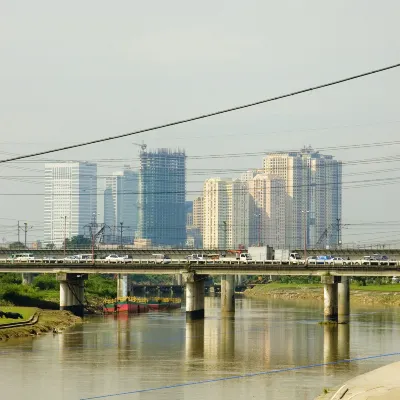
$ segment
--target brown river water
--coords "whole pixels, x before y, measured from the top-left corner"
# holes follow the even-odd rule
[[[264,300],[241,298],[236,299],[236,313],[234,318],[221,316],[219,297],[206,297],[206,320],[186,324],[184,309],[170,312],[158,312],[129,316],[100,316],[86,318],[84,324],[73,327],[62,334],[49,334],[37,337],[12,340],[0,344],[0,398],[16,400],[85,399],[94,398],[115,400],[210,399],[313,399],[326,388],[332,388],[352,377],[400,359],[400,355],[387,356],[349,362],[333,363],[337,361],[400,352],[400,308],[368,307],[352,307],[351,324],[335,327],[318,325],[322,317],[322,304],[304,301]],[[295,367],[315,365],[301,370]]]

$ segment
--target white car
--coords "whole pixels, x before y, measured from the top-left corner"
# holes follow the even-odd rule
[[[7,261],[18,262],[28,262],[36,260],[32,253],[17,253],[19,254],[14,254],[7,258]]]
[[[111,254],[104,258],[107,263],[125,263],[131,261],[128,257],[129,256],[120,256],[116,254]]]
[[[328,260],[327,259],[327,263],[331,265],[347,265],[349,261],[341,257],[334,257]]]
[[[73,256],[68,256],[62,259],[62,262],[65,263],[79,263],[79,258],[75,255],[71,255]]]

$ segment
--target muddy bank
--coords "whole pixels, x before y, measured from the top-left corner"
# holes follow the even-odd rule
[[[265,285],[257,285],[251,289],[247,289],[244,293],[245,296],[263,299],[279,299],[296,300],[300,299],[309,300],[318,300],[323,301],[323,287],[318,287],[300,286],[294,287],[292,286],[276,288],[267,284]],[[350,293],[351,301],[360,304],[376,304],[392,306],[400,305],[400,292],[369,291],[365,290],[359,290],[351,288]]]
[[[0,329],[0,341],[6,340],[11,338],[15,338],[31,336],[36,336],[48,332],[54,332],[52,331],[60,332],[82,321],[82,319],[67,311],[41,310],[40,309],[37,322],[33,325],[22,326],[10,328]]]

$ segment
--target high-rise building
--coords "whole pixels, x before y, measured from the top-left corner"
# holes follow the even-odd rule
[[[250,195],[250,226],[249,241],[251,245],[264,246],[268,245],[277,248],[283,248],[285,245],[286,231],[285,221],[286,201],[286,189],[284,180],[276,176],[263,173],[257,175],[247,182]]]
[[[339,241],[342,200],[342,169],[341,162],[333,159],[331,155],[323,155],[309,147],[298,152],[278,153],[268,154],[264,159],[264,172],[280,177],[285,181],[286,191],[285,229],[286,233],[285,247],[292,248],[302,248],[306,242],[307,247],[321,247],[337,245]]]
[[[183,151],[173,151],[166,149],[161,149],[151,152],[141,151],[140,156],[139,189],[139,201],[138,205],[139,209],[138,228],[136,234],[136,238],[140,240],[143,239],[151,240],[151,245],[178,246],[184,246],[186,241],[186,219],[185,206],[186,184],[186,174],[185,161],[186,157]]]
[[[194,226],[199,229],[202,234],[203,231],[203,226],[204,220],[203,222],[204,216],[204,197],[200,196],[193,200],[193,226]]]
[[[137,228],[138,212],[137,204],[138,200],[138,173],[133,171],[127,167],[122,171],[114,172],[111,176],[106,178],[106,187],[104,193],[104,214],[105,232],[104,241],[107,243],[121,243],[133,243],[134,234]]]
[[[58,246],[62,246],[64,242],[64,237],[69,238],[79,235],[83,235],[85,231],[85,226],[96,220],[97,212],[97,165],[84,162],[60,162],[45,164],[45,187],[44,210],[44,243]]]
[[[203,189],[203,247],[207,249],[234,249],[239,247],[239,245],[248,245],[249,221],[249,195],[246,183],[238,180],[223,180],[219,178],[212,178],[205,181]]]

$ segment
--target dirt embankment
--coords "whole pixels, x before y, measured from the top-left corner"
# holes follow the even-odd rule
[[[0,329],[0,341],[14,338],[40,335],[40,334],[52,331],[57,333],[82,321],[82,319],[67,311],[40,310],[37,322],[33,325],[22,326],[2,329]]]
[[[244,293],[245,296],[263,299],[279,299],[296,300],[300,299],[309,300],[323,300],[323,289],[320,287],[314,288],[298,286],[299,287],[277,288],[271,287],[267,284],[265,285],[257,285],[251,289],[247,289]],[[358,290],[351,288],[350,293],[351,301],[361,304],[378,304],[392,306],[400,305],[400,292],[369,291],[365,290]]]

